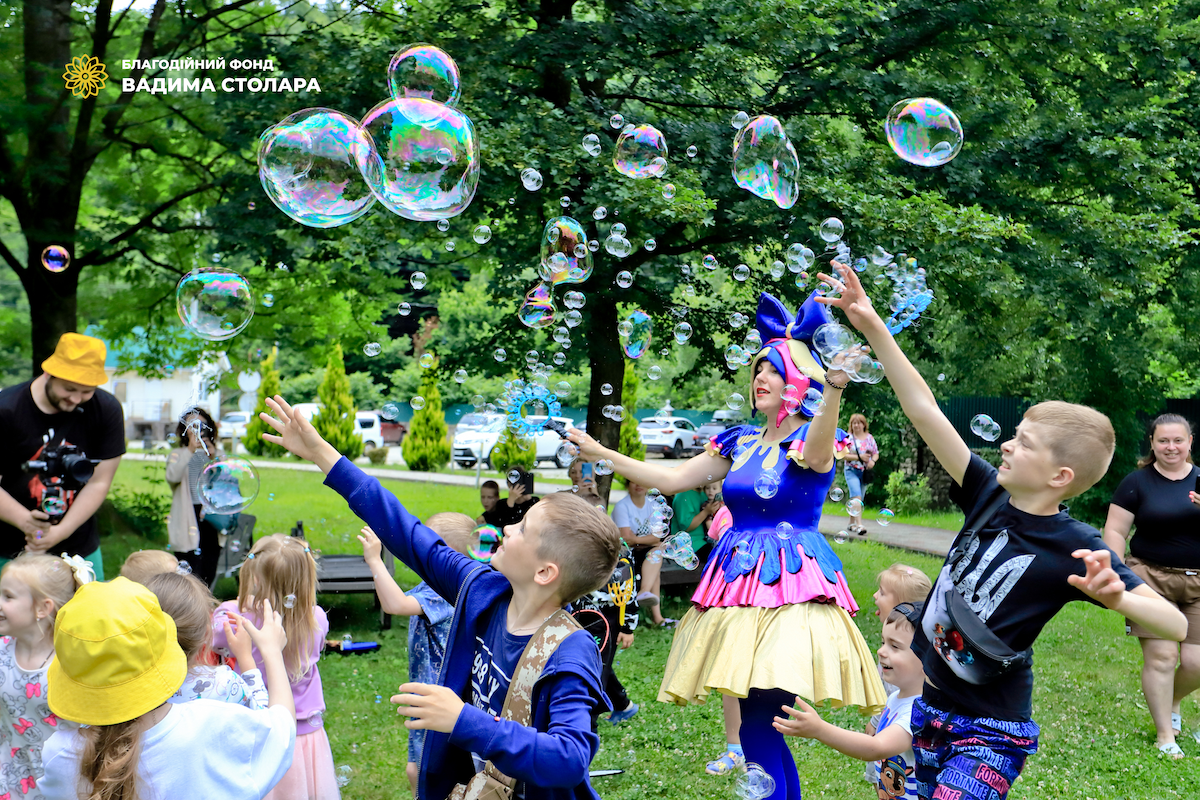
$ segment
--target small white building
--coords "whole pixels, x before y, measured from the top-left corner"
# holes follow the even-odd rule
[[[188,408],[198,405],[219,420],[221,404],[221,391],[205,392],[205,387],[215,382],[217,374],[230,371],[231,365],[223,352],[215,362],[202,362],[197,367],[177,368],[166,378],[145,377],[133,372],[117,372],[117,352],[109,345],[105,366],[109,381],[101,388],[113,394],[122,405],[125,419],[126,437],[132,441],[164,442],[168,434],[174,433],[179,415]]]

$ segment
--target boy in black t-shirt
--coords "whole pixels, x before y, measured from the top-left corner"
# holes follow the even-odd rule
[[[1070,517],[1060,502],[1088,490],[1106,472],[1114,450],[1114,433],[1107,417],[1088,407],[1053,401],[1039,404],[1028,410],[1013,439],[1001,445],[1002,463],[998,471],[973,454],[938,406],[933,394],[892,338],[853,272],[837,263],[840,280],[822,274],[821,279],[846,285],[840,297],[817,300],[842,309],[851,323],[866,336],[909,420],[954,481],[951,498],[963,509],[971,529],[960,532],[927,600],[912,646],[923,661],[927,684],[912,713],[919,795],[926,800],[1002,800],[1037,745],[1038,727],[1032,720],[1032,645],[1045,624],[1070,600],[1087,600],[1112,609],[1169,640],[1183,640],[1187,622],[1180,612],[1141,582],[1104,544],[1097,530]]]

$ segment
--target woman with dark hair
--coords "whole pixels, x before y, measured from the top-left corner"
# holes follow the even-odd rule
[[[168,518],[169,546],[181,564],[186,562],[193,573],[208,586],[214,583],[221,550],[220,531],[206,517],[199,494],[198,483],[205,466],[217,455],[217,423],[207,411],[197,407],[188,409],[180,417],[175,433],[178,445],[169,455],[166,470],[166,479],[173,491],[172,505]]]
[[[1134,623],[1127,623],[1127,634],[1139,637],[1143,653],[1142,688],[1156,729],[1158,751],[1177,759],[1185,755],[1174,739],[1182,732],[1181,701],[1200,686],[1200,495],[1196,491],[1200,474],[1191,457],[1192,427],[1184,417],[1165,413],[1153,421],[1150,437],[1151,451],[1138,461],[1138,468],[1123,479],[1113,496],[1104,530],[1104,540],[1148,586],[1176,605],[1189,620],[1188,634],[1182,644],[1158,638]],[[1200,730],[1192,734],[1200,742]],[[1127,539],[1130,553],[1125,556]]]

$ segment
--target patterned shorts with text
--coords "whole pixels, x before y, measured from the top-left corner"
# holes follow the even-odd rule
[[[983,718],[943,711],[918,698],[912,709],[913,748],[916,759],[916,778],[919,796],[924,800],[1005,800],[1011,786],[1022,770],[1028,756],[1036,752],[1040,729],[1036,723]]]

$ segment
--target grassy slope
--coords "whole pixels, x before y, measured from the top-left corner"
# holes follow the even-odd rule
[[[1041,752],[1033,757],[1010,798],[1105,798],[1195,798],[1200,784],[1200,747],[1186,735],[1180,743],[1190,758],[1177,763],[1159,759],[1153,748],[1153,731],[1139,686],[1140,654],[1135,643],[1124,638],[1122,621],[1115,615],[1083,603],[1072,603],[1047,627],[1037,645],[1035,717],[1042,726]],[[704,762],[719,754],[723,741],[719,702],[681,709],[654,701],[672,634],[647,627],[639,630],[634,647],[618,656],[618,672],[642,710],[632,721],[617,728],[602,723],[602,748],[593,766],[627,768],[625,775],[596,779],[597,790],[607,800],[640,800],[646,797],[727,798],[732,795],[732,780],[705,776]],[[379,632],[369,596],[323,596],[335,637],[347,632],[383,643],[380,651],[367,655],[323,658],[321,668],[329,711],[326,720],[336,762],[352,766],[355,774],[344,796],[369,800],[407,796],[404,770],[406,733],[387,700],[407,675],[406,620],[397,619],[391,631]],[[285,531],[302,518],[314,544],[326,552],[353,552],[353,535],[360,525],[337,495],[321,486],[319,474],[263,469],[262,498],[254,505],[259,531]],[[823,746],[792,740],[806,797],[873,798],[873,792],[861,778],[861,765]],[[900,559],[933,574],[940,560],[894,550],[869,541],[854,541],[838,548],[854,595],[869,604],[877,572]],[[395,482],[388,487],[420,517],[442,510],[479,511],[474,489]],[[162,486],[159,472],[131,462],[119,471],[118,483]],[[124,551],[139,545],[134,536],[119,541],[105,538],[106,566],[114,571]],[[878,621],[866,608],[857,621],[871,647],[879,646]],[[846,727],[860,727],[863,719],[853,710],[824,712],[828,718]],[[684,598],[668,598],[665,613],[678,618],[686,610]],[[1190,699],[1183,707],[1190,728],[1200,725],[1200,711]],[[396,576],[407,589],[416,583],[416,577],[403,567]],[[232,582],[221,583],[218,594],[233,592]]]

